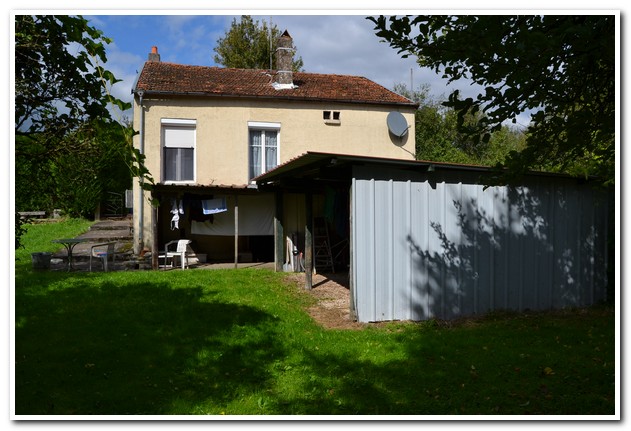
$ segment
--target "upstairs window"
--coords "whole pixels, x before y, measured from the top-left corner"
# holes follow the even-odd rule
[[[269,123],[249,122],[249,178],[250,180],[276,167],[279,163],[279,145],[280,123]]]
[[[196,120],[168,119],[162,119],[163,167],[162,176],[163,182],[195,182],[195,157],[196,135]]]
[[[332,124],[337,125],[341,124],[341,122],[340,111],[323,111],[323,119],[325,124]]]

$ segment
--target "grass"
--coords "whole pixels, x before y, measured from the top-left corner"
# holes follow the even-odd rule
[[[72,238],[87,231],[93,222],[83,219],[65,219],[60,222],[41,222],[24,225],[28,232],[21,239],[23,247],[16,250],[15,254],[16,262],[16,272],[26,270],[31,267],[31,253],[36,252],[54,252],[63,247],[59,244],[52,243],[52,239],[65,238]]]
[[[524,314],[499,313],[459,322],[386,323],[359,330],[326,330],[316,324],[303,310],[314,301],[280,273],[263,270],[197,270],[160,272],[142,271],[99,273],[33,272],[28,264],[16,264],[15,309],[15,414],[20,415],[615,415],[615,323],[613,308],[603,306],[586,309]],[[58,225],[37,225],[30,229],[17,256],[26,259],[30,251],[44,251],[52,237],[74,235],[88,227],[84,222],[67,221]]]

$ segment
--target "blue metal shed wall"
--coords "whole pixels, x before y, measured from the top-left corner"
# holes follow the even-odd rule
[[[607,214],[607,195],[568,178],[534,177],[519,187],[484,187],[475,183],[475,173],[415,173],[392,169],[356,166],[353,171],[352,190],[352,285],[355,310],[360,321],[447,319],[501,309],[514,310],[536,310],[589,305],[606,298]]]

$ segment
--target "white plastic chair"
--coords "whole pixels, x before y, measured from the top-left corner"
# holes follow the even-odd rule
[[[108,262],[111,255],[112,265],[115,260],[115,250],[116,242],[111,242],[107,243],[102,243],[93,245],[90,250],[89,271],[92,272],[92,261],[93,257],[98,258],[101,262],[103,266],[103,269],[106,273],[108,270]]]
[[[160,258],[165,258],[165,267],[169,259],[171,259],[171,266],[173,267],[175,262],[173,261],[177,258],[181,259],[180,260],[182,269],[188,268],[188,246],[193,242],[190,240],[182,239],[168,242],[165,247],[164,255],[160,255]],[[176,245],[175,251],[170,251],[169,248],[174,245]]]

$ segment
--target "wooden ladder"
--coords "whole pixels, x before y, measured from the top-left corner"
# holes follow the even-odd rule
[[[328,229],[326,221],[323,217],[314,217],[313,224],[314,263],[314,266],[317,272],[328,272],[335,273],[335,271]]]

